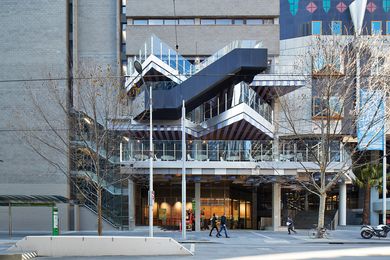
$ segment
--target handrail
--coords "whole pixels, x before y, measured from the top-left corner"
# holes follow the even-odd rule
[[[118,189],[121,191],[121,189],[117,188],[113,185],[108,183],[108,182],[102,178],[101,185],[102,189],[103,188],[113,195],[122,195],[122,193],[123,192],[118,192]],[[98,180],[97,179],[98,177],[96,173],[92,171],[88,170],[79,170],[77,171],[76,171],[78,175],[80,174],[81,176],[85,175],[89,177],[94,182],[98,184]],[[111,186],[111,190],[110,188]]]
[[[120,162],[119,156],[113,156],[107,157],[107,152],[101,147],[99,150],[99,155],[106,159],[108,159],[109,162],[113,164],[119,164]],[[86,146],[91,149],[96,153],[96,145],[93,141],[85,140],[72,140],[71,143],[73,143],[81,145]],[[114,159],[115,158],[117,159]]]

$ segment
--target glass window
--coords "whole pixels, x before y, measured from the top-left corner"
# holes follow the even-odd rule
[[[195,23],[194,19],[179,19],[179,24],[182,25],[194,25]]]
[[[331,96],[328,100],[324,98],[320,97],[313,97],[313,110],[312,115],[316,117],[319,117],[328,116],[332,118],[340,117],[342,113],[342,101],[340,97],[335,96]]]
[[[320,71],[325,65],[325,60],[323,55],[321,54],[320,54],[314,58],[313,63],[313,70],[316,71]]]
[[[149,19],[149,25],[163,25],[163,20],[161,19]]]
[[[216,19],[216,24],[219,25],[228,25],[232,24],[232,20],[230,19]]]
[[[234,24],[239,25],[243,25],[244,24],[244,20],[242,19],[235,19],[234,22]]]
[[[382,32],[382,22],[380,21],[372,21],[371,24],[371,33],[372,35],[381,34]]]
[[[389,35],[390,35],[390,21],[386,21],[386,34]]]
[[[331,23],[331,27],[332,35],[341,35],[342,33],[342,21],[332,21]]]
[[[165,19],[164,22],[165,25],[173,25],[177,24],[177,20],[173,19]]]
[[[201,19],[200,23],[202,24],[200,25],[215,25],[216,22],[215,19]]]
[[[312,35],[321,35],[322,33],[322,22],[320,21],[312,21]]]
[[[134,20],[133,21],[133,25],[146,25],[148,24],[148,20],[142,19],[136,19]]]
[[[274,24],[274,19],[263,19],[263,23],[266,24]]]
[[[246,22],[247,25],[258,25],[263,24],[263,20],[261,19],[247,19]]]

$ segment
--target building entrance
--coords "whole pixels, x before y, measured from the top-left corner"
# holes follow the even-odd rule
[[[252,193],[251,188],[239,184],[235,184],[233,180],[225,180],[219,179],[213,182],[208,178],[204,181],[200,179],[200,206],[201,228],[205,229],[209,228],[211,216],[214,214],[220,218],[225,212],[227,219],[229,229],[252,229]],[[180,177],[173,178],[169,181],[161,182],[155,181],[155,201],[153,213],[154,224],[163,228],[176,230],[180,228],[181,218],[181,190]],[[191,226],[189,228],[195,229],[195,213],[196,209],[195,184],[194,180],[187,183],[187,201],[186,205],[187,215],[187,224]],[[139,211],[136,215],[142,217],[135,222],[139,225],[148,225],[147,188],[141,188],[140,202],[141,206],[137,211]]]

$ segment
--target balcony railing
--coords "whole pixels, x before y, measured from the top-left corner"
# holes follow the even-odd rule
[[[143,47],[139,50],[139,54],[134,57],[130,57],[128,61],[128,75],[132,75],[135,71],[133,64],[135,60],[139,61],[142,64],[151,54],[157,57],[172,68],[178,71],[180,75],[192,75],[194,71],[194,67],[189,61],[179,54],[172,48],[165,43],[160,40],[156,35],[152,35],[149,40],[144,43]]]
[[[187,151],[186,158],[187,161],[228,161],[233,162],[250,161],[254,162],[263,161],[314,162],[318,160],[320,153],[318,142],[310,141],[306,143],[290,143],[280,142],[277,150],[272,141],[243,140],[237,141],[211,140],[204,141],[200,140],[188,140],[186,146]],[[149,146],[149,142],[142,140],[130,140],[129,142],[121,144],[121,159],[123,162],[134,161],[145,161],[150,159]],[[181,146],[181,141],[163,140],[154,141],[154,161],[178,161],[182,159]],[[329,153],[330,161],[339,162],[341,157],[339,142],[335,142]]]
[[[195,73],[199,71],[208,66],[236,48],[260,48],[262,47],[262,43],[254,40],[237,40],[230,43],[224,47],[219,50],[215,53],[198,64],[194,66]]]
[[[272,123],[273,119],[273,110],[272,106],[268,103],[244,82],[241,82],[233,87],[233,94],[228,96],[227,92],[226,94],[221,96],[218,96],[202,104],[198,107],[187,114],[187,118],[193,122],[201,123],[230,109],[243,103],[247,104],[249,106],[269,122]]]

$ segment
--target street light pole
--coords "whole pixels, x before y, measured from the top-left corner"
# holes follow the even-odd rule
[[[181,119],[182,127],[182,239],[185,240],[186,238],[186,169],[185,165],[186,157],[186,144],[185,140],[186,136],[185,131],[185,102],[183,99],[182,108],[182,121]]]
[[[152,113],[153,109],[152,104],[152,87],[150,84],[149,91],[149,101],[150,121],[150,136],[149,140],[150,154],[149,175],[149,200],[150,198],[149,205],[149,236],[153,238],[153,211],[154,201],[153,180],[153,134]]]
[[[153,134],[152,113],[153,109],[152,104],[152,87],[150,84],[149,89],[149,103],[150,119],[149,134],[150,136],[149,141],[150,153],[149,174],[149,191],[148,195],[149,213],[149,237],[153,237],[153,210],[154,202],[153,181]],[[143,68],[140,62],[136,60],[135,62],[134,60],[134,66],[136,70],[139,74],[144,85],[146,86],[142,73]]]
[[[386,103],[387,97],[385,93],[384,95],[384,99],[383,104],[384,108],[383,131],[383,160],[382,165],[383,163],[382,176],[383,181],[382,196],[382,215],[383,213],[382,220],[383,224],[386,225],[387,223],[386,218],[387,208],[386,210],[387,204],[387,195],[386,197],[387,189],[387,174],[386,169],[387,171],[386,163],[387,165],[386,150]]]

